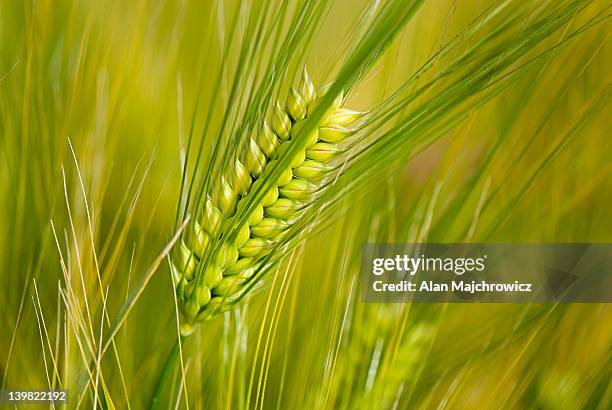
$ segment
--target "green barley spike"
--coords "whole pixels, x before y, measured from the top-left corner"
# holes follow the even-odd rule
[[[264,121],[261,129],[250,137],[244,154],[235,158],[203,204],[200,218],[192,223],[180,244],[173,251],[172,268],[184,321],[183,332],[189,333],[195,324],[229,308],[242,294],[264,257],[270,253],[274,245],[282,241],[298,211],[314,200],[314,195],[333,168],[329,163],[344,151],[340,143],[355,132],[349,126],[363,114],[341,107],[344,96],[339,96],[313,132],[306,137],[306,148],[294,155],[288,168],[283,172],[252,213],[245,224],[230,237],[223,237],[224,227],[240,207],[240,203],[249,193],[258,179],[263,179],[288,151],[293,138],[316,104],[316,90],[305,69],[299,87],[291,89],[285,103],[277,102],[268,121]],[[198,280],[196,273],[203,270],[203,277]]]

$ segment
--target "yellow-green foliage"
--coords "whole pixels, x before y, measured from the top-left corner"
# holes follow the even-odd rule
[[[121,408],[268,409],[443,408],[447,409],[550,408],[611,409],[611,305],[362,305],[358,272],[363,242],[612,242],[612,184],[610,4],[603,0],[382,0],[157,1],[143,0],[3,0],[0,11],[0,389],[69,389],[69,408]],[[305,66],[319,90],[300,78]],[[301,122],[316,132],[311,139],[299,130]],[[329,117],[315,107],[334,107]],[[368,112],[352,123],[355,111]]]

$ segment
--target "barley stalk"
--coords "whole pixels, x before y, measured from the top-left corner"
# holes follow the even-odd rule
[[[271,117],[249,140],[243,154],[234,156],[230,167],[218,179],[218,185],[206,197],[202,205],[200,217],[195,219],[174,252],[171,265],[185,322],[184,331],[190,331],[192,325],[227,309],[241,297],[259,269],[273,248],[284,240],[288,229],[297,220],[300,210],[316,201],[316,195],[326,183],[326,179],[334,168],[332,163],[344,150],[341,142],[354,133],[354,129],[349,128],[362,114],[342,107],[343,95],[338,96],[313,132],[306,136],[306,144],[293,158],[244,223],[230,236],[225,229],[246,202],[246,198],[255,186],[270,176],[275,164],[286,156],[298,131],[317,103],[315,88],[305,69],[298,89],[292,88],[285,104],[276,103]]]

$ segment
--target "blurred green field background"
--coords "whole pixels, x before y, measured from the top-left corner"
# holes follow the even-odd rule
[[[321,233],[310,237],[249,302],[203,325],[183,347],[183,375],[176,371],[174,387],[164,398],[164,405],[195,408],[473,408],[608,409],[612,404],[611,372],[612,324],[610,305],[363,305],[359,300],[357,280],[361,244],[367,241],[408,242],[612,242],[612,154],[610,90],[611,71],[610,22],[607,18],[524,72],[518,80],[439,139],[421,149],[410,161],[380,164],[378,183],[346,197],[345,212]],[[229,74],[217,101],[196,97],[210,94],[220,69],[232,72],[238,63],[236,54],[222,60],[232,15],[241,2],[162,1],[4,1],[0,1],[0,371],[3,388],[67,388],[74,394],[98,348],[103,308],[111,320],[172,236],[186,139],[194,120],[195,135],[203,131],[206,110],[215,103],[213,121],[218,122],[228,101]],[[176,333],[176,316],[169,267],[163,263],[138,301],[101,364],[98,394],[106,408],[145,408]],[[350,96],[347,106],[368,111],[394,90],[446,42],[491,4],[484,1],[425,1],[407,27]],[[350,31],[367,1],[332,3],[303,60],[317,85],[331,81],[337,69],[339,39]],[[534,50],[552,45],[593,16],[611,11],[608,2],[596,0]],[[91,407],[95,398],[91,385],[81,401],[73,399],[67,408]],[[537,12],[547,2],[525,1],[509,5]],[[71,293],[78,304],[66,303],[66,293]],[[109,297],[103,307],[102,289]]]

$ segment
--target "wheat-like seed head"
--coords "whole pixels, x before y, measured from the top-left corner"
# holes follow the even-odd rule
[[[373,406],[383,409],[389,409],[394,408],[394,404],[401,394],[403,389],[409,390],[412,384],[417,382],[420,367],[424,364],[432,344],[435,337],[435,327],[426,321],[422,321],[414,324],[407,332],[402,339],[399,345],[395,356],[377,382],[375,386],[374,391],[370,393],[368,400],[364,400],[365,408],[370,408]]]
[[[343,96],[338,97],[312,133],[306,137],[306,146],[293,156],[289,167],[285,169],[241,227],[230,238],[223,234],[224,227],[244,203],[244,199],[253,189],[253,185],[264,179],[273,168],[276,162],[285,157],[299,128],[316,105],[316,90],[305,69],[298,89],[292,88],[285,104],[276,103],[270,121],[264,121],[262,128],[249,139],[244,155],[236,155],[230,167],[218,180],[218,186],[206,197],[201,214],[192,224],[173,253],[172,268],[180,304],[187,328],[193,324],[226,309],[242,295],[245,288],[274,246],[283,241],[285,233],[295,219],[299,211],[315,200],[315,194],[321,187],[332,169],[330,162],[344,151],[339,143],[355,132],[349,126],[363,114],[342,108]],[[200,269],[204,272],[199,281],[197,273]]]

